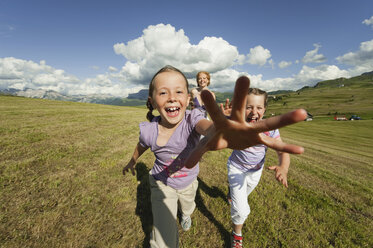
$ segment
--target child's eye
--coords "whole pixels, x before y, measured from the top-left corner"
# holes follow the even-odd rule
[[[177,91],[178,94],[182,94],[184,92],[182,91]]]
[[[165,92],[160,92],[159,95],[165,95],[167,93]]]

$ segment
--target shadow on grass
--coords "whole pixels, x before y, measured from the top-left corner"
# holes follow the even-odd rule
[[[225,195],[221,190],[214,186],[213,187],[209,187],[202,179],[198,177],[199,186],[197,192],[195,202],[196,200],[196,205],[199,210],[210,222],[214,224],[220,233],[221,236],[224,241],[224,247],[230,247],[230,233],[229,231],[225,229],[224,225],[219,222],[214,216],[212,212],[206,207],[201,196],[200,189],[204,192],[209,196],[215,198],[220,197],[225,200],[226,200],[226,196]]]
[[[142,246],[144,248],[149,248],[150,234],[152,229],[153,221],[151,205],[151,195],[149,183],[149,171],[144,163],[137,163],[136,168],[136,175],[138,183],[137,192],[137,198],[136,213],[140,218],[142,225],[142,229],[145,235]]]
[[[153,220],[151,205],[151,194],[149,180],[149,170],[144,163],[138,163],[136,166],[136,175],[138,183],[137,192],[137,196],[136,215],[138,215],[141,221],[142,225],[142,229],[145,235],[142,245],[143,248],[148,248],[150,240],[150,234],[152,230]],[[205,182],[198,177],[199,186],[197,191],[195,200],[196,206],[199,210],[209,221],[215,225],[224,241],[224,247],[230,247],[230,232],[224,228],[224,225],[219,222],[214,216],[212,212],[206,207],[200,193],[201,190],[206,193],[210,197],[215,198],[220,197],[226,201],[226,196],[221,190],[216,187],[212,187],[208,186]]]

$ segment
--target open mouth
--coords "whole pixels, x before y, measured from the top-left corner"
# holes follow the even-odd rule
[[[172,117],[176,117],[179,113],[180,107],[168,107],[166,108],[165,109],[165,110],[167,114],[167,116]]]
[[[255,117],[247,117],[246,121],[250,123],[255,122],[256,122],[260,119],[259,118]]]

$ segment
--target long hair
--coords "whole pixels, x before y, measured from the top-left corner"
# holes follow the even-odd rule
[[[151,103],[151,99],[153,98],[154,85],[155,77],[159,74],[164,72],[168,72],[172,71],[180,73],[184,78],[186,83],[186,86],[189,94],[189,86],[188,81],[185,75],[178,69],[170,65],[166,65],[157,72],[153,77],[150,82],[149,86],[149,90],[148,99],[146,105],[149,110],[146,116],[146,117],[150,122],[154,117],[155,116],[151,113],[154,109]]]

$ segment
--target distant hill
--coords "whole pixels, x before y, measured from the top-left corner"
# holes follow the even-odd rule
[[[149,90],[145,89],[140,90],[138,93],[129,94],[127,98],[128,99],[132,99],[147,100],[148,96],[148,94]]]
[[[68,101],[77,102],[94,103],[99,104],[113,105],[122,106],[141,106],[141,105],[145,106],[147,97],[146,96],[145,100],[134,97],[131,99],[111,96],[111,95],[96,94],[86,95],[65,95],[52,90],[30,89],[21,90],[15,89],[9,88],[11,89],[0,90],[0,95],[9,95],[26,97],[30,98],[34,98],[54,100]]]
[[[269,106],[267,109],[267,115],[271,114],[275,114],[275,115],[287,112],[297,108],[304,108],[313,115],[347,115],[357,114],[365,118],[373,118],[373,72],[368,72],[356,77],[348,78],[340,78],[332,80],[328,80],[317,83],[314,87],[305,87],[295,92],[291,92],[284,94],[279,94],[274,97],[269,99]]]
[[[295,91],[291,90],[276,90],[278,91],[274,91],[268,92],[268,95],[272,95],[285,94],[290,93]]]
[[[341,107],[345,106],[344,112],[353,113],[370,112],[371,104],[373,104],[372,98],[373,94],[372,90],[373,75],[373,71],[364,73],[360,76],[349,78],[340,78],[318,82],[314,87],[306,86],[296,91],[288,90],[280,90],[267,93],[271,96],[269,100],[270,105],[268,110],[270,110],[275,114],[284,112],[284,111],[298,107],[303,107],[314,113],[329,114],[342,112]],[[11,89],[0,90],[0,95],[10,95],[56,100],[92,103],[123,106],[145,106],[148,95],[148,89],[141,90],[137,93],[131,94],[126,98],[116,97],[109,95],[101,95],[97,94],[91,95],[64,95],[55,91],[49,90],[43,90],[27,89],[23,90]],[[217,103],[223,103],[227,98],[232,99],[233,92],[215,92]],[[356,103],[361,103],[362,107],[356,107]]]

